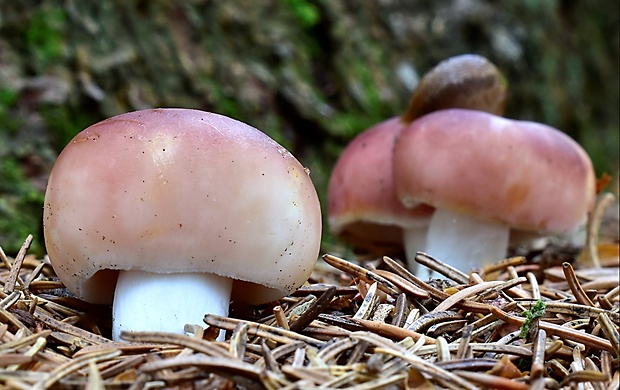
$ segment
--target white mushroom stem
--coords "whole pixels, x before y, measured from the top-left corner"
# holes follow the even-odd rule
[[[493,263],[505,258],[509,242],[510,227],[494,222],[474,218],[443,209],[437,209],[431,218],[427,240],[426,252],[433,257],[454,267],[466,273],[481,269],[484,265]],[[431,272],[431,278],[444,278],[436,272]],[[416,275],[425,279],[429,275]]]
[[[428,277],[428,273],[425,268],[418,264],[415,260],[416,253],[419,251],[425,251],[426,249],[428,230],[428,226],[426,223],[424,226],[405,228],[403,230],[403,237],[405,253],[408,268],[410,272],[419,277],[424,270],[424,278]]]
[[[116,287],[113,305],[113,327],[112,336],[114,341],[121,341],[120,335],[122,331],[158,331],[182,334],[186,324],[204,325],[203,319],[206,313],[224,316],[228,314],[232,285],[232,279],[212,274],[198,273],[174,274],[163,274],[140,271],[120,271]]]

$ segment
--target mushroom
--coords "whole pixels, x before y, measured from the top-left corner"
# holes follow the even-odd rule
[[[595,198],[595,176],[589,155],[573,140],[558,130],[539,123],[511,120],[479,111],[458,109],[435,111],[415,121],[400,133],[394,149],[393,170],[397,195],[403,204],[417,206],[420,202],[434,206],[436,210],[431,219],[425,252],[440,260],[464,270],[476,269],[505,257],[511,228],[545,234],[558,234],[569,233],[584,223]]]
[[[409,270],[417,274],[419,267],[414,258],[417,251],[425,248],[426,234],[433,208],[422,204],[412,208],[403,207],[396,195],[392,171],[392,153],[395,139],[404,127],[426,113],[448,107],[477,109],[502,115],[506,99],[506,83],[497,68],[485,57],[465,53],[440,62],[424,76],[412,97],[407,111],[400,117],[395,117],[375,125],[361,133],[349,143],[334,166],[328,189],[328,220],[331,232],[351,243],[356,250],[378,256],[386,255],[400,257],[404,250]]]
[[[119,340],[122,331],[153,330],[182,333],[186,323],[199,324],[206,313],[227,315],[231,298],[236,301],[254,304],[272,301],[292,292],[307,280],[318,257],[321,233],[321,214],[317,194],[306,170],[290,153],[262,132],[241,122],[217,114],[187,109],[152,109],[118,115],[88,127],[76,136],[60,154],[52,170],[45,196],[44,217],[45,242],[53,268],[65,286],[79,298],[92,303],[113,304],[113,340]]]

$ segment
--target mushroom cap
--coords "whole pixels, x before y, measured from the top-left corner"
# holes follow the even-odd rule
[[[403,243],[402,228],[416,227],[427,224],[434,209],[423,205],[409,209],[402,205],[396,195],[392,173],[392,151],[397,134],[406,126],[397,116],[382,122],[362,132],[351,141],[342,153],[334,166],[328,188],[328,220],[331,231],[349,242],[356,248],[375,254],[387,255],[402,252]]]
[[[321,216],[318,196],[306,170],[288,151],[257,129],[227,117],[202,111],[185,109],[152,109],[118,115],[88,127],[76,136],[60,154],[52,170],[45,197],[44,216],[45,242],[53,268],[66,286],[80,298],[95,303],[112,303],[118,270],[139,270],[161,273],[206,272],[236,279],[233,288],[233,300],[260,303],[277,299],[295,290],[307,280],[318,257],[321,232]]]
[[[421,202],[469,215],[496,221],[518,229],[558,234],[572,231],[584,222],[595,200],[595,176],[590,158],[580,145],[559,130],[539,123],[510,120],[480,111],[451,109],[431,113],[417,120],[401,132],[395,146],[393,166],[397,196],[406,204]]]
[[[410,122],[428,113],[443,109],[458,108],[484,111],[498,115],[503,115],[507,98],[507,82],[495,65],[483,56],[472,54],[462,54],[447,59],[440,62],[426,74],[422,78],[412,97],[407,110],[403,117],[405,122]]]

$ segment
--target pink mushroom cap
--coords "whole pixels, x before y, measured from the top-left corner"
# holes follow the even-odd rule
[[[288,151],[257,129],[227,117],[197,110],[179,109],[152,109],[118,115],[93,125],[78,134],[62,152],[54,165],[47,188],[44,211],[45,240],[53,267],[64,284],[81,299],[95,303],[112,303],[118,270],[139,270],[158,273],[208,273],[233,278],[233,300],[260,303],[275,300],[295,290],[307,280],[318,257],[321,233],[321,214],[317,194],[306,170]]]
[[[580,145],[560,131],[540,123],[511,120],[480,111],[457,109],[451,109],[433,112],[415,121],[400,134],[394,152],[394,171],[397,195],[406,204],[417,204],[421,202],[467,215],[489,220],[523,230],[557,234],[570,232],[584,223],[595,199],[595,176],[590,158]]]

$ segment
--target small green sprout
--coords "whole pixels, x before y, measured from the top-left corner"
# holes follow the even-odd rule
[[[526,310],[523,314],[526,318],[521,328],[520,333],[520,338],[527,338],[530,328],[531,323],[534,319],[542,317],[544,315],[546,308],[545,302],[540,299],[529,309],[531,310]]]

